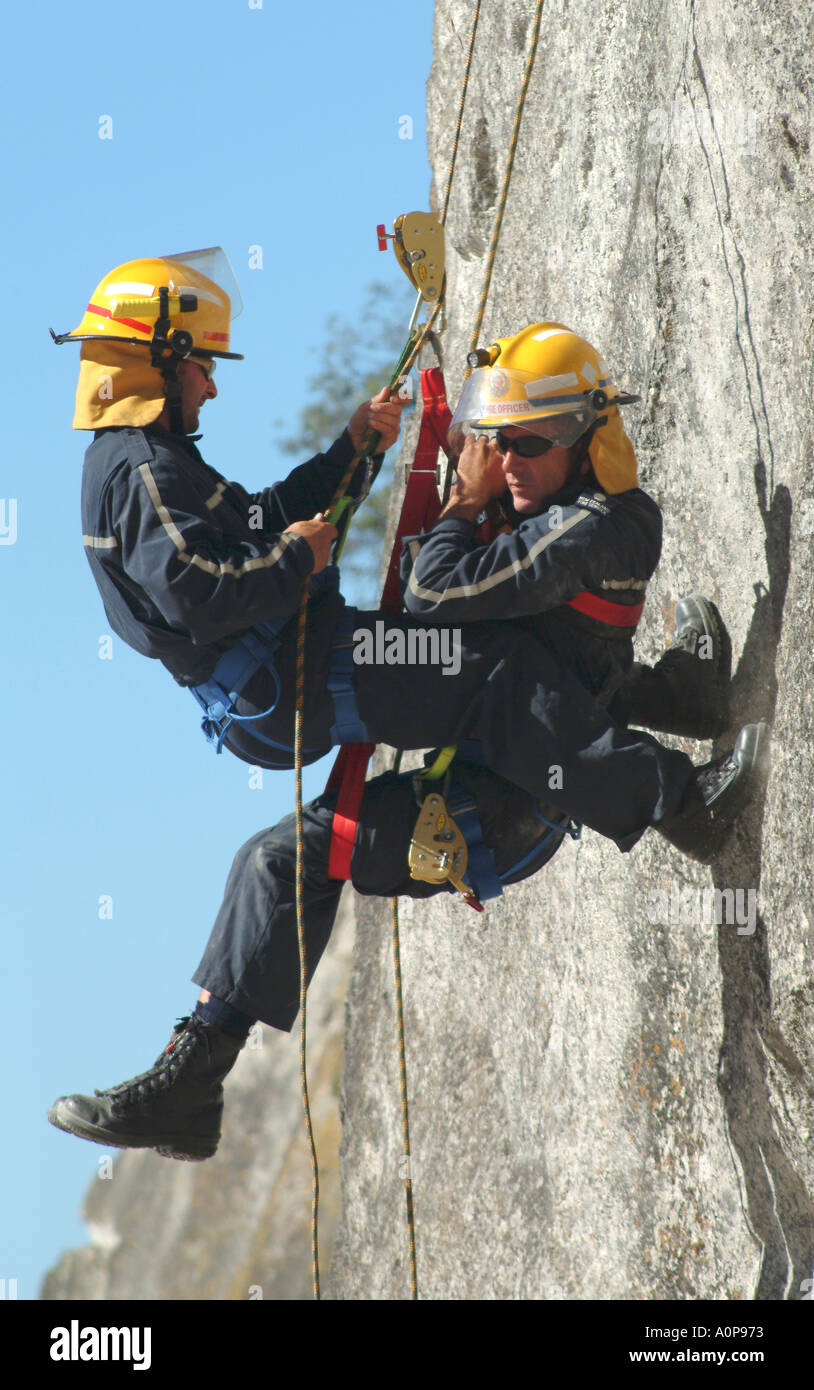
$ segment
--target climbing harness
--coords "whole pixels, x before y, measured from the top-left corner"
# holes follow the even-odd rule
[[[483,902],[501,896],[504,884],[511,882],[530,864],[539,859],[555,837],[580,839],[582,827],[564,813],[558,821],[547,817],[536,799],[534,805],[536,816],[550,830],[510,867],[498,874],[492,851],[486,843],[475,797],[454,775],[453,757],[460,754],[467,763],[484,765],[480,744],[470,740],[458,747],[446,747],[425,770],[413,776],[413,783],[420,810],[410,843],[408,858],[411,878],[437,884],[447,882],[460,893],[468,905],[481,912]],[[442,792],[433,788],[443,776]]]
[[[264,751],[263,765],[279,770],[293,767],[294,746],[276,741],[253,726],[269,717],[276,709],[281,693],[276,661],[283,634],[291,618],[257,624],[247,632],[222,656],[208,680],[189,689],[203,710],[202,731],[219,755],[233,724],[243,728],[265,749],[272,749],[275,759]],[[368,736],[358,710],[353,675],[353,633],[356,626],[356,608],[345,605],[334,636],[328,683],[334,706],[335,720],[330,732],[331,745],[364,743]],[[266,709],[255,714],[238,714],[236,705],[246,686],[261,667],[270,672],[275,688],[274,700]],[[324,582],[317,587],[339,587],[338,568],[330,565],[316,577]],[[303,754],[316,759],[325,749],[303,749]]]

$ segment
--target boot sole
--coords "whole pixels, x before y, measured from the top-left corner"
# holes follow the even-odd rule
[[[185,1161],[202,1161],[214,1155],[218,1145],[207,1144],[195,1145],[190,1143],[188,1136],[168,1136],[157,1143],[146,1142],[141,1136],[121,1134],[114,1138],[109,1131],[81,1121],[72,1116],[69,1122],[62,1116],[58,1102],[47,1113],[48,1121],[57,1128],[85,1140],[120,1149],[151,1149],[163,1156]]]

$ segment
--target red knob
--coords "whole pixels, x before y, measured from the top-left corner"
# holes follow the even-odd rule
[[[378,224],[376,230],[379,250],[383,251],[387,249],[387,237],[385,224]]]

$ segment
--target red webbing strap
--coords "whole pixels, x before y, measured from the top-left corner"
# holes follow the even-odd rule
[[[333,789],[341,779],[339,795],[333,819],[329,861],[329,878],[349,880],[351,876],[351,861],[358,819],[359,808],[364,789],[367,766],[370,758],[375,750],[375,743],[342,745],[326,786],[326,790]]]
[[[624,605],[600,598],[585,591],[568,601],[567,605],[592,618],[610,625],[625,627],[636,627],[644,607],[644,600],[634,605]]]
[[[436,464],[439,446],[448,454],[447,432],[452,417],[447,403],[444,378],[440,368],[423,369],[420,374],[423,409],[414,462],[408,475],[402,506],[382,595],[381,608],[390,613],[401,613],[400,573],[401,544],[403,536],[416,534],[431,527],[437,519],[441,506],[436,483]]]
[[[403,536],[415,534],[432,526],[440,510],[440,502],[436,482],[436,463],[439,446],[448,454],[446,434],[451,420],[443,374],[439,368],[429,368],[420,372],[423,409],[415,459],[409,472],[380,605],[383,610],[393,614],[401,613],[400,561]],[[375,749],[375,744],[347,744],[341,747],[325,789],[341,786],[333,821],[328,876],[338,879],[351,879],[351,860],[368,762]]]

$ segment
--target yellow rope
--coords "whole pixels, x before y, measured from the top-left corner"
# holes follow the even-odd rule
[[[300,992],[299,998],[300,1012],[299,1049],[301,1090],[312,1169],[313,1187],[312,1210],[312,1276],[314,1299],[320,1300],[320,1280],[318,1243],[319,1168],[313,1134],[308,1093],[306,1058],[306,999],[307,965],[303,900],[304,844],[302,809],[302,760],[304,691],[305,685],[305,643],[309,592],[307,581],[303,589],[298,615],[296,663],[294,741],[296,860],[296,910],[299,962]],[[366,454],[367,439],[348,465],[326,511],[330,513],[345,492],[360,461]],[[421,349],[440,307],[440,303],[434,306],[426,324],[420,332],[403,368],[404,373],[409,371]],[[411,1242],[413,1276],[415,1267],[415,1247],[412,1233]],[[403,1097],[406,1105],[406,1073],[403,1080]],[[393,387],[392,397],[397,394],[397,387]],[[409,1204],[412,1212],[412,1199],[410,1193]],[[409,1136],[407,1150],[409,1164]]]
[[[302,891],[303,879],[302,768],[302,715],[304,702],[305,646],[308,587],[305,583],[298,616],[294,754],[296,801],[296,902],[300,979],[300,1069],[302,1094],[313,1172],[312,1244],[314,1297],[319,1301],[318,1220],[319,1174],[308,1098],[306,1060],[306,991],[307,969]],[[398,898],[392,898],[392,931],[394,959],[405,1177],[412,1299],[418,1300],[415,1231],[413,1199],[398,916]],[[524,106],[536,55],[544,0],[538,0],[529,52],[517,105],[502,189],[492,233],[480,301],[469,351],[476,348],[484,316],[509,188]],[[441,219],[443,225],[447,215],[481,4],[477,0],[475,10]],[[442,293],[403,368],[405,373],[410,370],[428,335],[444,297]],[[354,472],[365,452],[365,444],[351,460],[328,508],[329,513],[346,491]]]
[[[294,748],[296,803],[296,903],[300,980],[300,1025],[299,1046],[301,1089],[312,1169],[312,1274],[314,1299],[320,1301],[320,1280],[318,1246],[319,1172],[308,1095],[306,1063],[306,995],[307,973],[305,933],[303,903],[303,882],[304,874],[303,855],[304,843],[302,809],[302,715],[304,702],[305,646],[308,590],[306,581],[298,613],[296,691],[294,735]]]
[[[470,353],[477,348],[491,282],[492,273],[501,231],[519,135],[525,101],[536,57],[544,0],[538,0],[529,50],[527,57],[524,75],[518,99],[501,193],[492,232],[480,300],[470,344]]]
[[[441,220],[442,225],[445,224],[448,209],[462,123],[472,61],[481,5],[481,0],[476,0],[475,10],[471,32],[456,126],[454,137]]]
[[[405,1051],[397,896],[391,900],[392,933],[395,979],[405,1179],[412,1298],[418,1300],[415,1233]],[[544,0],[538,0],[529,52],[517,104],[501,194],[493,227],[480,301],[470,347],[471,352],[477,347],[486,306],[508,193],[526,96],[535,60]],[[461,130],[466,96],[480,11],[480,0],[477,0],[473,21],[441,220],[444,224],[448,211],[453,175]],[[438,777],[451,759],[443,760],[445,755],[456,750],[445,749],[432,770]],[[449,468],[444,493],[448,493],[451,472]],[[399,766],[401,755],[398,751],[393,771]]]
[[[411,1167],[411,1154],[405,1047],[398,911],[398,899],[395,895],[391,900],[392,943],[394,967],[402,1123],[404,1172],[410,1268],[411,1298],[418,1301],[415,1227]],[[442,211],[440,221],[444,226],[447,215],[458,148],[481,5],[481,0],[476,0],[454,137]],[[401,761],[401,752],[397,750],[392,770],[397,771]],[[426,331],[426,335],[435,316],[434,312]],[[435,308],[441,307],[442,296]]]
[[[415,1229],[411,1164],[411,1156],[403,1010],[398,918],[398,897],[393,897],[391,901],[392,940],[393,946],[398,1037],[398,1048],[403,1140],[403,1154],[409,1249],[411,1293],[412,1300],[418,1300]]]

